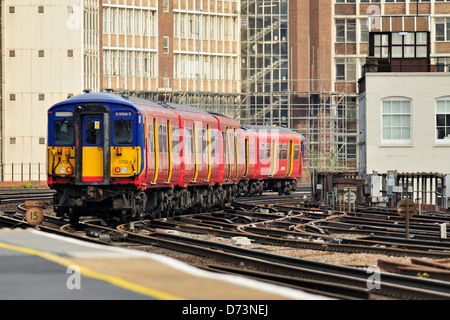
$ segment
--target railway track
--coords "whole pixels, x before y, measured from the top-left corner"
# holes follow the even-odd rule
[[[50,189],[5,189],[0,191],[0,204],[4,205],[5,204],[23,202],[27,200],[36,200],[51,201],[55,192]]]
[[[195,214],[174,218],[149,221],[140,221],[114,228],[104,226],[99,220],[84,220],[78,229],[72,229],[67,220],[50,215],[46,215],[43,223],[38,228],[46,232],[56,233],[106,245],[113,245],[153,251],[157,248],[173,251],[196,257],[203,263],[198,266],[217,272],[224,272],[246,276],[340,299],[450,299],[450,282],[380,272],[379,286],[369,289],[367,268],[357,268],[271,254],[260,250],[248,249],[216,242],[197,239],[192,237],[157,231],[162,229],[224,237],[245,236],[256,242],[273,246],[293,247],[324,251],[329,251],[353,253],[358,252],[383,253],[391,256],[395,255],[442,258],[450,256],[450,244],[443,242],[424,240],[412,240],[372,236],[358,239],[337,238],[330,230],[326,230],[318,223],[341,220],[349,214],[342,212],[333,212],[327,209],[305,208],[275,208],[272,200],[265,198],[255,208],[255,201],[243,211],[243,206],[234,206],[223,212],[217,212],[210,214]],[[0,224],[12,227],[28,227],[24,221],[22,212],[12,213],[0,214]]]

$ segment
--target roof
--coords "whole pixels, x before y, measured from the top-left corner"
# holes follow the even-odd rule
[[[132,102],[119,95],[115,94],[100,92],[87,92],[87,93],[76,95],[56,104],[51,108],[56,107],[63,105],[69,104],[88,103],[104,102],[111,103],[116,103],[125,104],[131,106],[136,106]]]

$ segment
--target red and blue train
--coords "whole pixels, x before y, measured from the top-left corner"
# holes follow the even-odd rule
[[[55,211],[60,215],[68,215],[72,223],[77,224],[81,215],[91,215],[124,220],[168,216],[194,209],[207,210],[214,207],[222,207],[236,196],[260,194],[267,190],[288,194],[295,189],[297,182],[303,171],[304,137],[288,128],[261,126],[242,126],[234,119],[187,105],[152,101],[109,93],[87,91],[83,94],[71,97],[51,107],[48,112],[48,186],[56,191],[54,202]]]

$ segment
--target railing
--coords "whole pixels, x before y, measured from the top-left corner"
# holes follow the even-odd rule
[[[450,57],[441,57],[419,58],[385,58],[368,57],[365,65],[364,66],[364,72],[450,72]]]
[[[30,181],[45,182],[47,178],[47,169],[45,163],[11,163],[7,164],[2,164],[0,168],[1,172],[1,182],[19,182]]]

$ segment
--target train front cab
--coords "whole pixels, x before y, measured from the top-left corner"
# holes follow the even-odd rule
[[[137,125],[142,121],[140,113],[133,105],[124,103],[119,99],[110,102],[97,94],[87,94],[69,99],[62,103],[56,105],[49,110],[48,149],[48,185],[56,190],[55,200],[55,209],[60,216],[65,213],[69,215],[73,223],[77,223],[80,215],[85,214],[99,213],[106,207],[117,209],[123,214],[130,207],[127,200],[131,198],[133,191],[140,182],[140,173],[142,169],[142,149],[139,137],[143,128]]]

